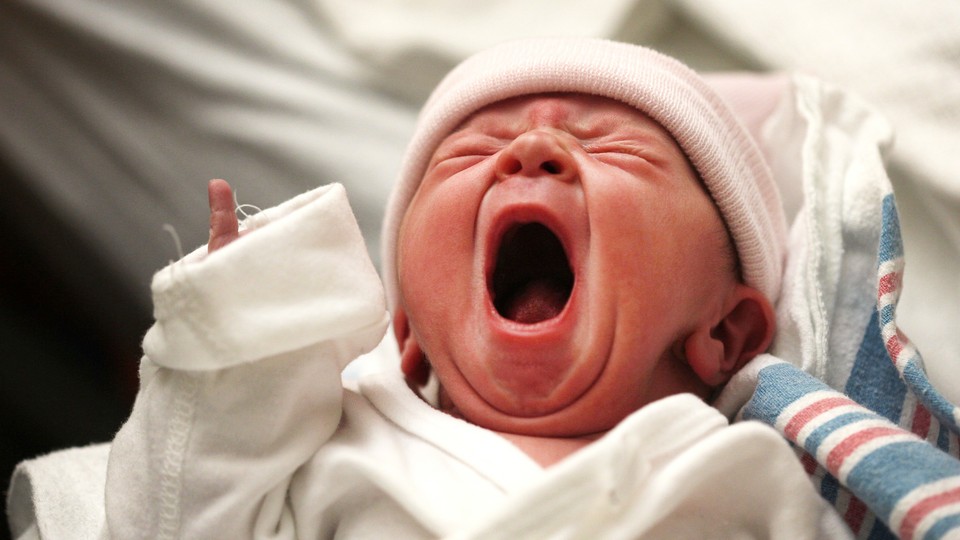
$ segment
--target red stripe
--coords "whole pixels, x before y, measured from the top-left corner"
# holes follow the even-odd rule
[[[917,525],[928,515],[936,509],[955,503],[960,502],[960,487],[942,493],[930,496],[913,505],[904,517],[899,530],[901,538],[907,539],[912,538],[916,530]]]
[[[842,464],[856,449],[869,442],[878,438],[888,435],[904,434],[908,432],[895,427],[872,427],[854,433],[835,446],[829,453],[827,457],[826,464],[827,469],[833,474],[839,478],[838,472]]]
[[[915,410],[911,427],[912,431],[924,439],[926,439],[929,433],[931,424],[931,413],[922,404],[917,403]]]
[[[803,466],[805,471],[809,476],[813,476],[819,464],[816,460],[810,453],[804,452],[801,458],[801,463]]]
[[[901,274],[897,272],[892,272],[882,276],[879,280],[878,287],[878,299],[885,294],[895,291],[899,288],[901,281]]]
[[[825,411],[844,405],[856,404],[851,399],[841,396],[823,398],[809,405],[794,415],[784,428],[784,433],[787,438],[795,442],[799,431],[811,420]]]
[[[902,346],[898,335],[895,334],[887,340],[885,345],[888,352],[892,361],[896,365],[899,356],[902,351]]]
[[[867,512],[867,507],[860,499],[852,495],[851,494],[848,506],[844,518],[845,521],[855,534],[859,533]]]

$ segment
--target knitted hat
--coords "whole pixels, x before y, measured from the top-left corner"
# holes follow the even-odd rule
[[[759,148],[728,107],[700,76],[677,60],[640,46],[597,39],[542,38],[508,42],[473,55],[451,71],[438,85],[422,109],[415,132],[405,154],[398,181],[389,199],[382,234],[382,258],[387,298],[392,309],[398,304],[397,248],[400,223],[420,183],[431,156],[441,141],[469,116],[487,105],[517,96],[554,92],[575,92],[611,98],[637,108],[669,131],[699,173],[728,227],[738,254],[744,282],[762,292],[773,303],[778,299],[786,248],[787,228],[779,193]]]

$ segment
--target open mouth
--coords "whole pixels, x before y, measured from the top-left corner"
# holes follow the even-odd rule
[[[571,269],[567,255],[559,239],[550,229],[539,223],[517,224],[508,230],[502,239],[496,258],[496,263],[489,281],[489,287],[495,309],[504,318],[523,324],[534,324],[556,317],[562,312],[570,297],[574,282],[574,274]]]

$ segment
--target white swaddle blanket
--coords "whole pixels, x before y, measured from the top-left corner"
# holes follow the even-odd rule
[[[779,329],[771,354],[790,363],[779,363],[771,356],[760,357],[735,377],[717,405],[732,415],[745,403],[740,416],[770,423],[801,450],[801,459],[825,498],[835,505],[855,533],[872,538],[942,538],[957,534],[960,523],[960,467],[958,441],[960,410],[939,393],[926,376],[918,349],[896,327],[896,307],[902,284],[904,257],[894,196],[884,168],[883,151],[892,136],[887,123],[859,99],[806,77],[796,77],[781,106],[762,127],[763,144],[778,151],[771,161],[779,181],[801,185],[804,202],[793,225],[783,294],[778,306]]]

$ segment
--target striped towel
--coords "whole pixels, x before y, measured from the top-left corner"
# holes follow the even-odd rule
[[[747,402],[738,413],[742,418],[762,421],[776,428],[794,447],[824,498],[834,504],[858,538],[960,539],[960,409],[942,396],[927,378],[919,351],[896,326],[896,312],[905,265],[895,198],[883,165],[882,151],[889,138],[889,128],[872,110],[856,98],[811,79],[797,77],[787,105],[789,114],[773,115],[766,137],[793,143],[801,168],[804,202],[791,233],[791,251],[778,316],[781,326],[771,353],[784,362],[770,362],[769,356],[760,359],[759,368],[743,370],[750,390],[744,394],[742,381],[729,386]]]

